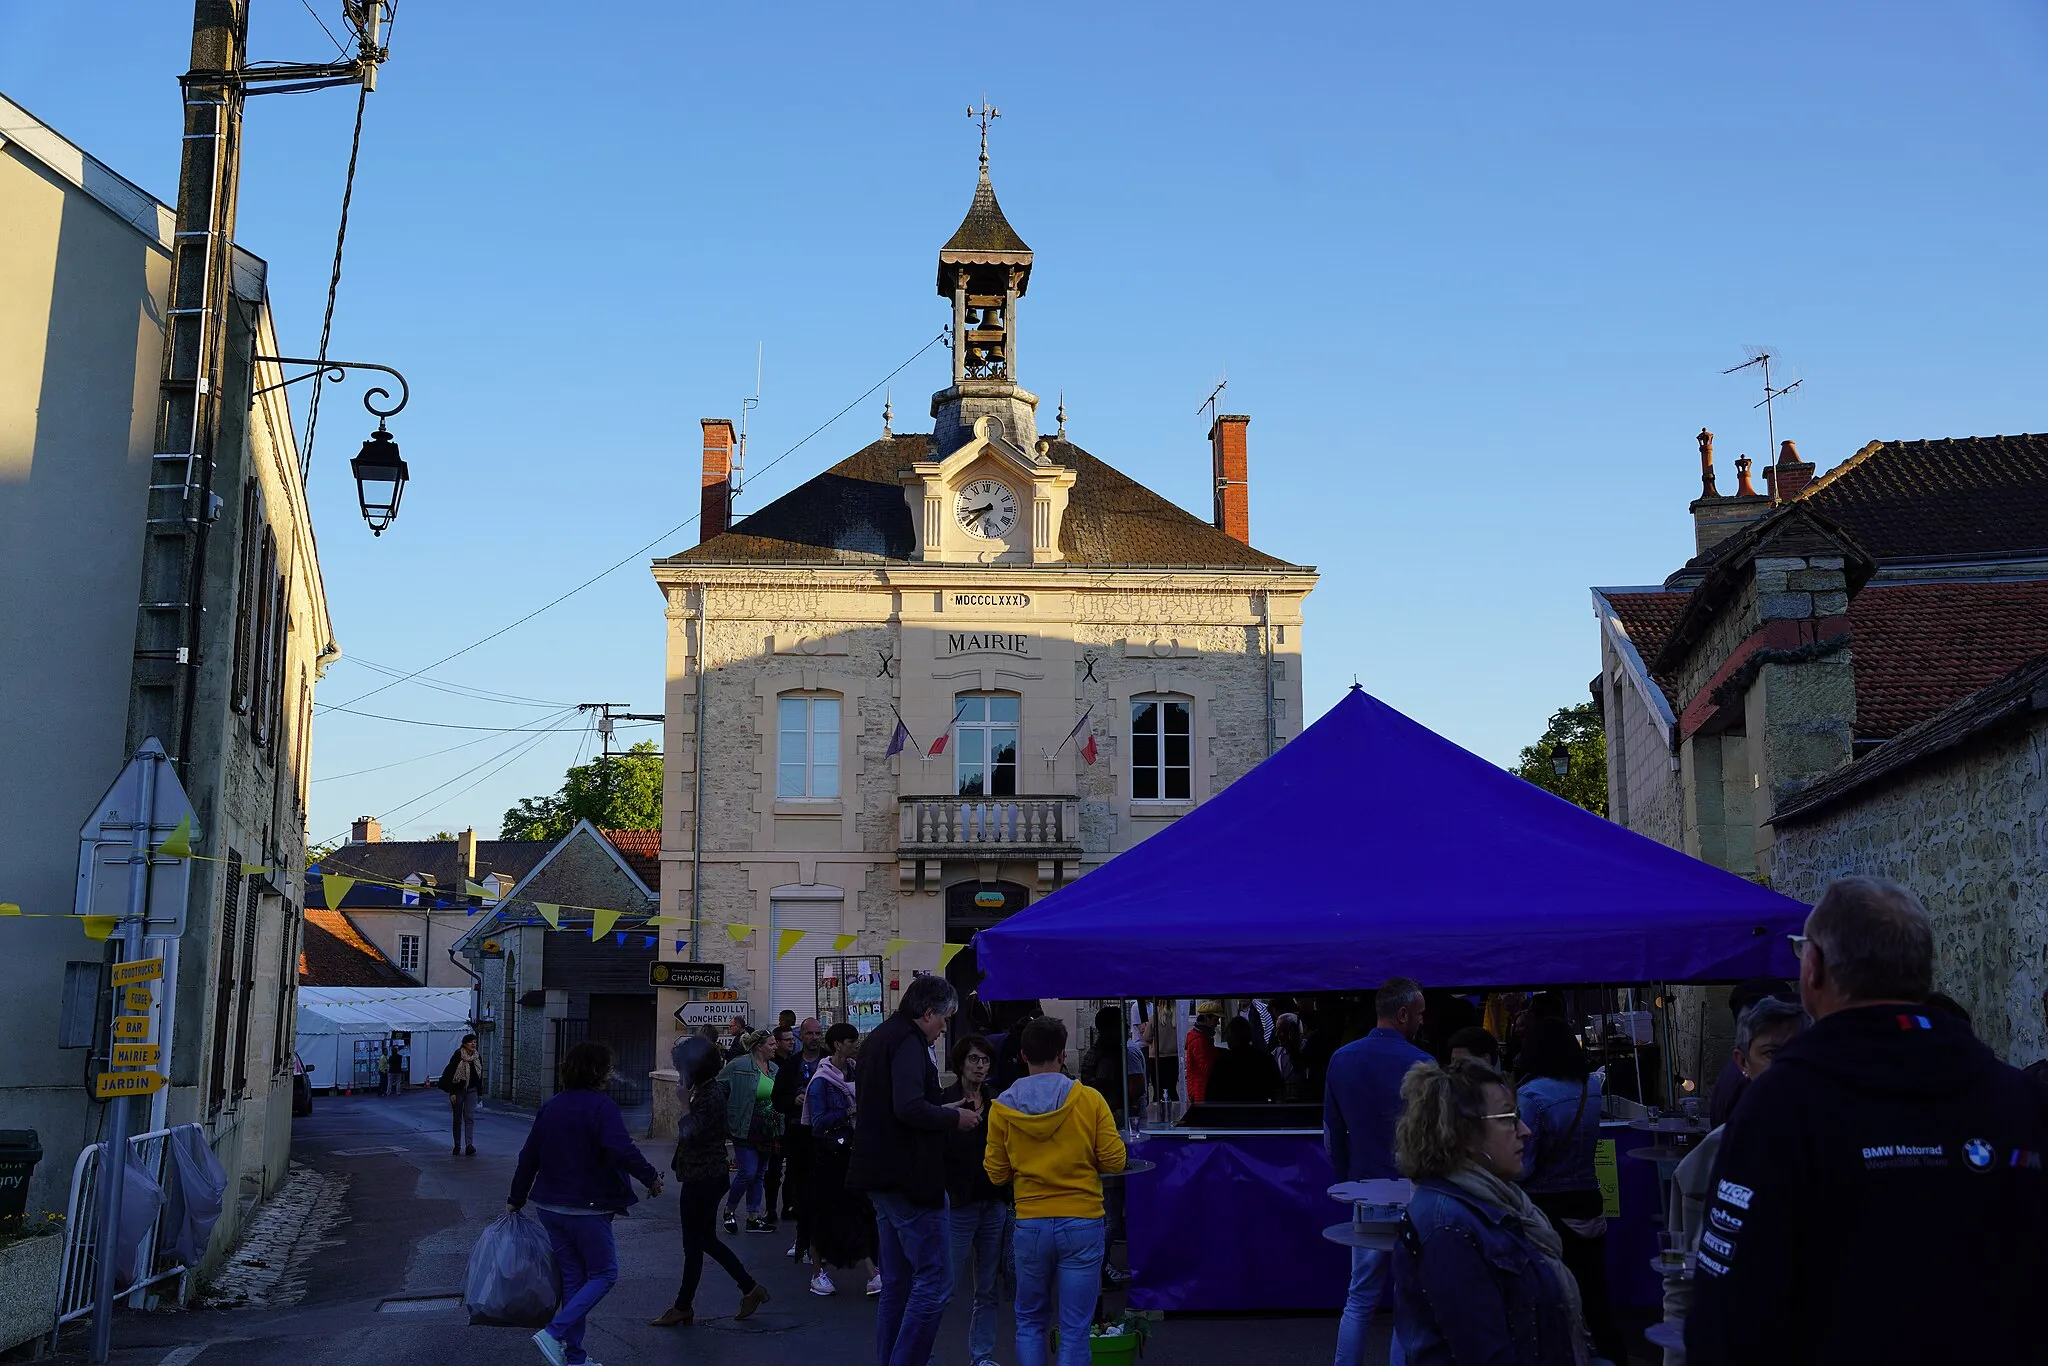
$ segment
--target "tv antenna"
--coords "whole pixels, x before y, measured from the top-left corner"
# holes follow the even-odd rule
[[[735,499],[741,494],[747,439],[747,425],[749,412],[760,405],[762,363],[764,343],[757,341],[757,359],[756,382],[754,395],[743,399],[737,444],[729,475],[730,497]]]
[[[1767,416],[1767,430],[1766,465],[1775,459],[1778,446],[1775,436],[1774,413],[1775,400],[1788,394],[1800,387],[1803,379],[1796,379],[1781,387],[1773,387],[1770,369],[1773,356],[1766,348],[1749,346],[1746,351],[1751,358],[1741,364],[1724,370],[1723,374],[1731,374],[1753,367],[1760,367],[1763,387],[1763,398],[1752,407],[1765,409]]]
[[[1197,409],[1198,416],[1206,410],[1210,415],[1213,423],[1216,416],[1218,401],[1227,387],[1228,381],[1225,377],[1217,383],[1211,393]]]

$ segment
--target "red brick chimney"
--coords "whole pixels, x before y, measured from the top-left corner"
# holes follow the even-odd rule
[[[1219,414],[1214,420],[1209,436],[1211,441],[1214,490],[1213,525],[1235,539],[1249,545],[1247,428],[1250,420],[1247,415]]]
[[[352,824],[351,833],[351,843],[375,843],[381,841],[381,825],[374,817],[365,816],[356,819]]]
[[[730,484],[733,452],[736,441],[735,427],[731,419],[701,419],[703,434],[703,452],[700,530],[700,544],[728,530],[731,518],[731,491]]]
[[[1771,470],[1773,495],[1780,501],[1793,499],[1813,481],[1816,465],[1801,460],[1792,439],[1781,441],[1776,464]]]

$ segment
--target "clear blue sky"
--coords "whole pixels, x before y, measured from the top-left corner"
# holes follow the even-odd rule
[[[2048,429],[2043,170],[2048,11],[2028,0],[1954,4],[1475,6],[916,6],[438,5],[403,0],[366,133],[332,354],[403,368],[416,396],[394,427],[414,473],[399,524],[374,542],[356,515],[346,461],[369,427],[352,388],[326,396],[313,492],[327,583],[343,650],[319,697],[341,704],[385,680],[357,660],[408,669],[496,630],[694,511],[701,416],[735,415],[766,347],[753,459],[759,468],[910,355],[948,320],[931,286],[935,252],[967,207],[976,145],[962,108],[985,93],[1001,106],[993,171],[1006,212],[1039,256],[1022,324],[1022,378],[1050,400],[1064,388],[1076,440],[1191,509],[1208,510],[1202,400],[1221,372],[1251,425],[1254,541],[1323,572],[1306,635],[1309,710],[1320,714],[1352,680],[1486,757],[1507,762],[1598,669],[1587,585],[1655,582],[1689,553],[1698,428],[1718,432],[1725,489],[1736,453],[1765,454],[1754,382],[1718,372],[1766,342],[1806,381],[1778,422],[1825,469],[1869,441]],[[0,4],[0,88],[125,175],[163,196],[174,186],[189,8],[172,0],[36,5]],[[496,825],[516,797],[554,789],[584,737],[550,734],[504,769],[458,776],[516,735],[357,777],[337,776],[447,748],[476,734],[324,714],[316,739],[315,836],[448,783],[396,815],[393,834]],[[266,259],[288,349],[316,346],[354,97],[343,90],[251,102],[240,237]],[[662,703],[662,604],[640,562],[439,673],[452,682],[538,700]],[[479,702],[409,684],[380,693],[365,710],[465,725],[534,725],[545,709]],[[879,395],[747,489],[745,512],[863,444],[879,431]],[[256,0],[252,55],[311,60],[333,50],[299,0]],[[894,382],[900,429],[918,424],[947,367],[937,347]]]

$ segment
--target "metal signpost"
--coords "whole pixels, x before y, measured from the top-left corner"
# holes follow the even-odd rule
[[[119,953],[110,973],[114,1002],[108,1070],[98,1077],[94,1094],[109,1105],[108,1137],[100,1166],[99,1224],[95,1237],[93,1317],[88,1356],[92,1362],[106,1362],[110,1352],[120,1222],[131,1129],[130,1096],[152,1097],[159,1106],[166,1100],[175,980],[165,972],[165,956],[145,957],[145,938],[167,948],[172,962],[184,926],[189,887],[190,858],[154,852],[181,827],[188,841],[196,838],[191,805],[160,743],[152,736],[125,767],[82,828],[76,908],[79,915],[112,916],[117,922]]]

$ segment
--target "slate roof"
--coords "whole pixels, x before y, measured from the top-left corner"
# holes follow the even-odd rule
[[[394,884],[402,883],[413,873],[432,877],[438,890],[459,896],[464,875],[457,861],[457,844],[453,841],[378,841],[346,844],[320,861],[319,868],[336,874]],[[476,881],[480,881],[493,872],[515,881],[537,865],[554,843],[550,841],[478,841],[476,845]],[[360,885],[350,889],[344,901],[344,907],[395,907],[401,905],[403,894],[393,887]],[[308,906],[326,907],[323,878],[317,872],[308,877]]]
[[[929,436],[914,434],[882,438],[743,519],[729,531],[670,558],[670,563],[908,563],[916,533],[898,475],[912,463],[932,458]],[[1288,563],[1244,544],[1126,476],[1071,442],[1053,439],[1046,453],[1054,462],[1074,469],[1077,476],[1062,525],[1060,549],[1068,566],[1288,568]]]
[[[1789,798],[1771,817],[1774,825],[1796,824],[1818,816],[1856,793],[1965,745],[1976,737],[2048,709],[2048,654],[2030,661],[1898,735],[1892,742],[1837,770]]]
[[[416,984],[387,959],[358,929],[343,912],[309,908],[304,913],[302,945],[298,963],[298,984],[304,986],[357,987],[411,986]]]
[[[1866,585],[1850,602],[1851,637],[1856,681],[1858,739],[1893,738],[2048,650],[2048,580],[2006,582],[1969,581]],[[1609,593],[1605,595],[1645,661],[1655,659],[1692,596],[1682,591]],[[1670,676],[1652,673],[1676,713],[1685,706]]]
[[[959,227],[941,250],[947,254],[1030,253],[1030,249],[1008,222],[997,200],[985,164],[981,170],[970,208]]]

